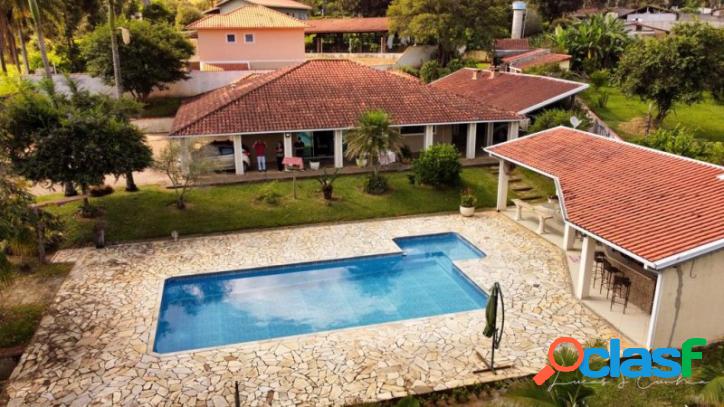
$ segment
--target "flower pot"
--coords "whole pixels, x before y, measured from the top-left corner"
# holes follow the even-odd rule
[[[469,217],[473,216],[475,212],[475,207],[466,207],[460,206],[459,208],[461,216]]]
[[[367,159],[363,159],[357,158],[356,161],[356,165],[361,168],[363,168],[367,166]]]
[[[320,162],[310,161],[310,169],[313,170],[319,170],[320,166]]]

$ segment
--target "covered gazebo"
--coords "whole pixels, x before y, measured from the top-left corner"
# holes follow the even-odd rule
[[[711,341],[724,337],[724,314],[713,311],[724,309],[724,249],[724,167],[691,159],[565,127],[557,127],[548,130],[486,148],[487,153],[499,160],[498,211],[507,210],[509,174],[514,167],[522,167],[549,178],[555,183],[559,204],[557,216],[563,224],[563,237],[559,244],[578,265],[572,272],[573,293],[587,305],[589,299],[600,298],[606,305],[594,310],[635,341],[650,348],[677,346],[690,337],[701,337]],[[591,289],[596,282],[603,284],[615,282],[625,286],[626,303],[637,303],[647,316],[642,324],[618,317],[627,309],[617,305],[614,298],[608,306],[610,287]],[[545,213],[533,204],[515,203],[536,214]],[[642,338],[630,332],[643,332]],[[599,292],[607,292],[604,298],[599,297]]]
[[[305,36],[309,39],[307,48],[307,52],[320,53],[344,53],[375,52],[384,53],[389,51],[395,46],[389,35],[389,19],[385,17],[352,17],[350,18],[332,18],[314,19],[306,21],[308,26],[305,30]]]

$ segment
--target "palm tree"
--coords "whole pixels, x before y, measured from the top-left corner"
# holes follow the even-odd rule
[[[391,127],[390,115],[385,111],[376,109],[364,112],[360,117],[358,123],[358,128],[350,132],[347,139],[347,157],[367,159],[371,162],[375,177],[378,177],[379,165],[379,155],[391,151],[398,154],[403,144],[401,135],[398,129]]]
[[[631,40],[625,32],[623,22],[615,17],[608,15],[595,15],[588,19],[564,28],[558,25],[550,37],[558,49],[569,53],[573,58],[574,69],[587,68],[592,69],[613,68],[619,57]],[[588,65],[583,66],[584,60]]]
[[[45,45],[45,41],[42,29],[41,19],[41,15],[40,10],[38,6],[37,0],[29,0],[29,6],[33,20],[37,37],[38,37],[38,43],[39,49],[43,63],[45,74],[46,77],[51,78],[51,71],[48,59]]]

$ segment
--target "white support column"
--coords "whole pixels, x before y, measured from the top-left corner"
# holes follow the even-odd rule
[[[491,146],[493,145],[493,141],[494,123],[490,122],[492,123],[487,123],[486,127],[485,144],[486,147]]]
[[[291,133],[284,133],[284,157],[292,157],[293,155],[293,142],[292,137],[293,137]]]
[[[506,169],[507,166],[504,160],[499,160],[499,177],[498,181],[497,202],[496,208],[498,212],[499,211],[505,210],[507,206],[508,184],[509,175]]]
[[[233,138],[234,155],[235,171],[236,175],[243,175],[244,173],[243,157],[242,136],[240,135],[234,135]]]
[[[343,157],[343,130],[334,130],[334,158],[335,168],[341,168],[344,166]]]
[[[425,127],[425,131],[423,145],[423,149],[425,150],[432,146],[433,145],[434,135],[434,126],[430,125],[426,126]]]
[[[184,172],[188,172],[189,170],[191,158],[190,150],[191,140],[188,138],[181,138],[180,141],[180,156],[181,168]]]
[[[512,122],[508,123],[508,131],[507,140],[513,140],[518,138],[519,134],[519,122]]]
[[[577,298],[582,299],[588,297],[591,283],[591,277],[593,272],[595,245],[595,240],[589,236],[585,236],[583,240],[578,273],[575,292]]]
[[[476,145],[477,123],[469,123],[468,126],[466,149],[466,159],[474,159],[476,155],[475,147]]]
[[[570,224],[566,223],[564,227],[564,238],[563,236],[564,249],[568,251],[568,250],[572,250],[574,247],[575,239],[576,233],[575,235],[575,230]]]

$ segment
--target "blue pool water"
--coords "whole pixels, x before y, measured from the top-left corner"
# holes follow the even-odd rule
[[[393,239],[403,253],[253,269],[184,277],[171,278],[165,281],[154,348],[156,352],[165,353],[359,326],[485,308],[487,295],[453,265],[452,260],[481,258],[485,254],[455,233],[443,234]]]

